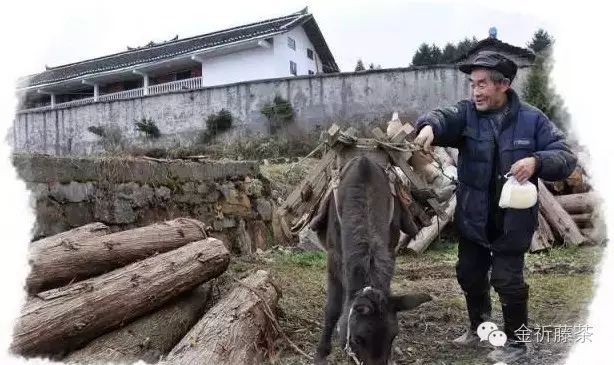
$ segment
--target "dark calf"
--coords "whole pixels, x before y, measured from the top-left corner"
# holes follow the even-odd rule
[[[398,332],[397,312],[414,308],[431,298],[425,294],[395,296],[390,294],[390,284],[394,270],[394,249],[398,241],[401,230],[412,237],[417,233],[417,229],[408,215],[407,211],[398,201],[392,193],[385,170],[367,157],[362,156],[349,161],[344,169],[337,192],[330,197],[325,211],[314,220],[311,225],[328,251],[328,281],[324,328],[315,358],[316,364],[323,364],[331,350],[332,331],[337,327],[341,345],[355,362],[367,365],[389,363],[392,343]]]

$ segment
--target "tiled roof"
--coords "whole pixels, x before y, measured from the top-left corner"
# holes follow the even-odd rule
[[[479,51],[484,48],[490,48],[490,47],[526,58],[530,61],[533,62],[535,58],[535,54],[531,50],[524,48],[518,47],[504,42],[492,37],[488,37],[480,41],[465,54],[455,60],[455,63],[465,60],[471,55]]]
[[[324,72],[339,72],[338,67],[312,15],[306,9],[290,15],[266,20],[237,27],[184,39],[173,40],[159,44],[152,43],[146,46],[110,55],[55,67],[48,67],[46,71],[25,77],[19,83],[21,87],[37,86],[102,72],[115,70],[170,58],[225,44],[252,39],[287,31],[302,24],[315,49],[322,61]]]

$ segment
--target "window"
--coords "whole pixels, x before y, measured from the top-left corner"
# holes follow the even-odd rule
[[[297,75],[297,66],[295,62],[291,61],[290,62],[290,73],[295,76]]]
[[[312,50],[308,48],[307,49],[307,57],[312,60],[314,59],[313,50]]]
[[[288,47],[294,50],[296,50],[296,44],[294,39],[290,37],[288,37]]]
[[[315,74],[313,70],[308,70],[308,74],[310,75],[314,75]]]

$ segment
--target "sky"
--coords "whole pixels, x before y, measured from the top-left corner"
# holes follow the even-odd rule
[[[415,51],[422,42],[433,43],[443,47],[447,41],[455,43],[467,37],[487,38],[489,28],[494,25],[498,30],[498,38],[513,45],[524,46],[538,28],[542,27],[557,37],[553,25],[527,14],[505,12],[483,6],[444,2],[415,2],[386,0],[341,2],[331,1],[286,0],[282,2],[265,0],[253,1],[230,1],[216,2],[214,11],[206,1],[175,0],[170,3],[159,3],[109,0],[101,3],[87,2],[70,3],[71,12],[60,21],[52,17],[45,17],[45,8],[57,5],[45,3],[39,4],[42,8],[30,25],[39,28],[37,39],[31,40],[36,46],[39,55],[22,66],[26,74],[42,72],[45,65],[55,66],[123,51],[129,46],[141,46],[151,41],[162,41],[175,37],[184,38],[292,13],[307,7],[314,16],[341,70],[352,71],[359,57],[367,65],[372,62],[386,68],[408,66]]]

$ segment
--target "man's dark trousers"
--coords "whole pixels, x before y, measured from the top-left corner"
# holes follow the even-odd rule
[[[528,314],[527,304],[529,287],[524,281],[523,273],[524,263],[524,253],[504,254],[491,251],[488,247],[468,240],[461,237],[458,247],[458,261],[456,265],[457,279],[465,295],[470,322],[471,330],[475,331],[479,324],[490,319],[491,313],[490,286],[492,285],[499,296],[501,302],[504,321],[504,330],[509,341],[520,340],[514,332],[523,325],[527,326]]]

